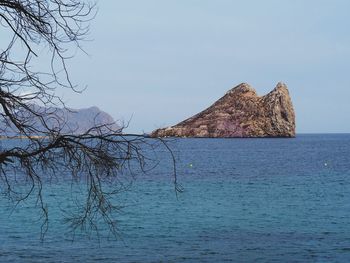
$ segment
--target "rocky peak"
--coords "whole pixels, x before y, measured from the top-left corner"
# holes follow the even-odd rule
[[[276,86],[271,92],[272,93],[284,93],[289,95],[289,93],[288,88],[286,84],[282,82],[278,82]]]
[[[275,90],[278,89],[287,89],[288,91],[287,85],[286,84],[282,82],[278,82],[275,88]]]
[[[245,83],[242,83],[237,86],[236,86],[227,92],[226,94],[235,95],[243,95],[241,94],[248,95],[257,95],[257,94],[254,88],[252,88],[249,84]]]

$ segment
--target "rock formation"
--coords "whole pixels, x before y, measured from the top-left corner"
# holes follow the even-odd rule
[[[229,91],[211,106],[205,110],[171,127],[156,130],[151,133],[151,137],[254,137],[295,137],[295,114],[286,84],[278,83],[276,87],[271,92],[264,96],[259,97],[254,89],[246,83],[242,83]]]

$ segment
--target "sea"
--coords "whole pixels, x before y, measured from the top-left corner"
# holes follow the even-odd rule
[[[174,188],[171,159],[164,149],[158,154],[159,162],[155,168],[134,176],[127,190],[121,192],[114,201],[122,209],[116,214],[117,236],[112,236],[102,229],[101,234],[78,232],[74,234],[70,232],[60,212],[65,204],[65,199],[71,195],[73,185],[59,180],[45,185],[45,196],[49,213],[49,229],[41,240],[41,222],[37,208],[31,200],[25,201],[16,206],[3,195],[0,199],[0,262],[195,262],[350,262],[350,134],[299,134],[293,139],[274,138],[256,139],[169,139],[169,144],[175,156],[178,180],[184,192],[176,192]]]

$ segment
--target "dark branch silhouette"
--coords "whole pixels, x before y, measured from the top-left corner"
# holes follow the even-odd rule
[[[67,221],[73,229],[97,230],[97,223],[102,220],[107,225],[114,234],[116,229],[112,211],[120,208],[112,202],[112,197],[124,188],[119,180],[124,171],[131,172],[134,166],[138,163],[138,172],[145,172],[149,151],[156,146],[163,145],[170,155],[174,168],[173,173],[176,191],[180,191],[176,178],[175,157],[166,142],[160,139],[152,139],[142,135],[123,133],[123,126],[116,128],[115,123],[100,123],[96,121],[92,127],[79,134],[75,128],[69,126],[68,121],[58,108],[68,109],[56,93],[57,89],[67,88],[77,92],[81,92],[71,81],[66,61],[72,57],[71,50],[81,49],[81,41],[85,39],[89,31],[89,21],[95,17],[95,3],[88,3],[81,0],[0,0],[0,25],[7,30],[8,44],[0,50],[0,135],[7,138],[26,138],[23,142],[11,144],[0,151],[0,176],[2,187],[8,198],[19,203],[35,193],[43,217],[42,232],[43,236],[48,228],[49,216],[43,193],[43,181],[53,177],[58,178],[68,173],[70,179],[86,182],[86,197],[83,203],[78,204],[80,209],[69,215]],[[43,47],[49,50],[50,56],[48,66],[43,70],[35,70],[33,61],[39,56]],[[18,188],[18,182],[25,182],[26,188]],[[105,184],[114,186],[105,190]]]

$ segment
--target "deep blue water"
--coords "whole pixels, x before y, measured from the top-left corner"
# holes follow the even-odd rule
[[[37,220],[37,212],[30,202],[20,204],[14,211],[5,199],[0,199],[0,262],[208,262],[350,262],[350,134],[333,135],[300,135],[293,139],[180,139],[171,143],[177,158],[179,180],[185,191],[176,197],[173,187],[168,156],[159,152],[161,164],[146,175],[138,176],[130,190],[122,194],[116,201],[125,206],[118,216],[119,235],[117,241],[101,237],[99,242],[94,238],[78,235],[73,243],[58,211],[71,190],[63,183],[53,183],[49,188],[50,227],[44,241],[40,243],[40,224]]]

